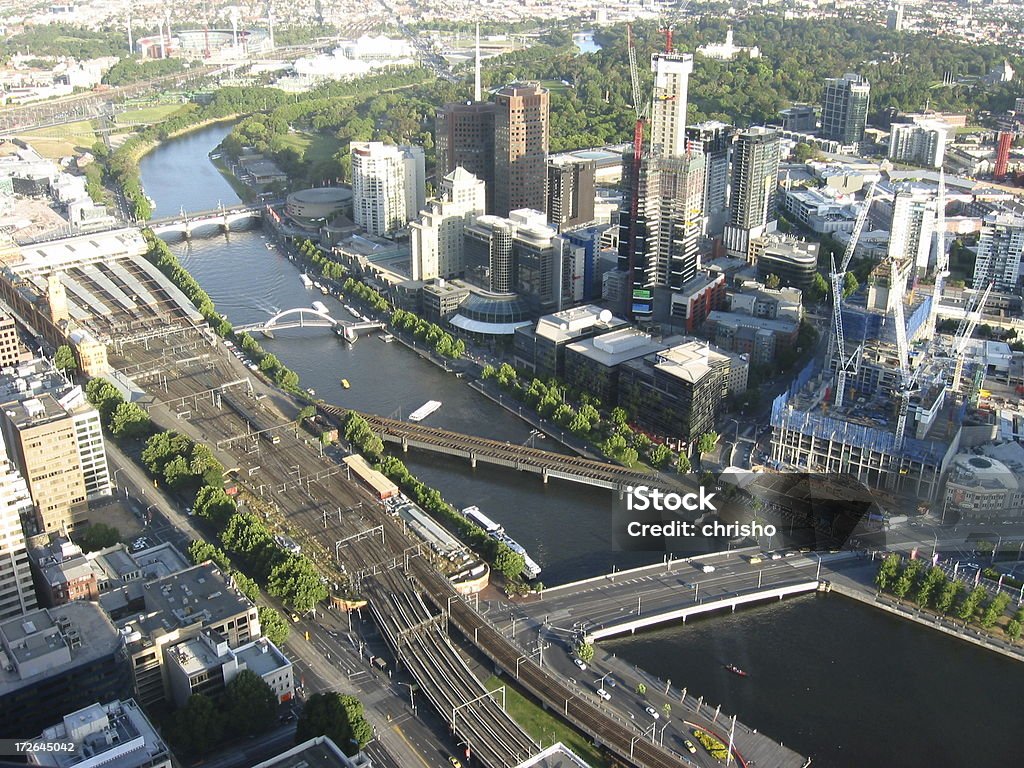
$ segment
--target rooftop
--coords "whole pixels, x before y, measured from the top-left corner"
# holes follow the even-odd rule
[[[567,345],[566,349],[593,360],[607,367],[613,367],[626,361],[638,358],[661,351],[670,346],[672,342],[682,340],[678,337],[656,341],[650,335],[632,327],[627,327]]]
[[[182,627],[199,622],[205,625],[219,622],[244,611],[251,607],[248,599],[228,585],[222,572],[213,563],[205,563],[145,584],[143,588],[146,610],[159,615],[161,624]]]
[[[609,311],[593,305],[584,305],[543,316],[539,319],[535,331],[537,335],[557,343],[573,339],[585,332],[595,328],[599,329],[610,330],[626,324],[626,320],[616,317]]]
[[[256,764],[251,768],[363,768],[371,765],[370,759],[361,753],[351,758],[347,757],[331,739],[325,736],[319,736],[304,742],[268,760]]]
[[[69,768],[79,765],[102,765],[108,768],[134,768],[153,765],[170,757],[168,749],[146,716],[133,699],[102,704],[96,703],[65,716],[60,724],[45,729],[36,742],[72,741],[75,745],[75,752],[57,752],[41,751],[33,753],[34,764],[54,768]]]
[[[39,609],[0,624],[0,696],[27,685],[31,685],[43,677],[57,674],[65,668],[72,668],[114,653],[121,644],[120,636],[104,612],[94,603],[77,601],[51,609]],[[14,668],[10,671],[6,670],[9,664]]]
[[[799,324],[796,320],[773,319],[757,317],[744,313],[713,310],[708,314],[708,322],[747,327],[752,327],[756,329],[788,334],[798,330]]]
[[[266,638],[262,638],[237,648],[233,652],[240,664],[261,677],[275,670],[288,667],[291,663],[277,647]]]

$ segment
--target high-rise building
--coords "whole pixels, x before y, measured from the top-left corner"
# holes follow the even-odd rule
[[[548,202],[547,207],[548,221],[560,231],[591,223],[595,216],[595,162],[563,155],[549,159],[547,169],[548,176],[547,187]]]
[[[862,76],[852,73],[848,73],[840,78],[827,78],[825,84],[822,111],[822,136],[845,145],[854,145],[862,140],[866,126],[870,97],[870,84]]]
[[[495,118],[498,106],[492,102],[447,103],[437,112],[435,138],[437,173],[443,176],[450,173],[460,166],[485,183],[486,193],[486,213],[492,213],[494,209],[495,133]]]
[[[549,92],[537,83],[513,83],[497,91],[495,95],[496,107],[494,141],[494,214],[506,217],[511,210],[526,209],[544,211],[547,203],[546,195],[549,118]]]
[[[910,259],[914,266],[918,275],[923,276],[933,271],[935,263],[932,246],[935,230],[937,201],[932,191],[911,185],[907,185],[897,190],[893,205],[893,217],[890,233],[888,256],[899,260]]]
[[[354,222],[371,234],[379,236],[389,235],[405,227],[425,203],[424,196],[425,175],[422,149],[415,147],[402,147],[375,142],[351,142],[352,162],[353,214]]]
[[[916,119],[910,123],[893,123],[891,127],[888,157],[898,162],[937,168],[942,167],[946,143],[950,128],[942,120]]]
[[[37,606],[28,552],[23,531],[23,520],[34,520],[34,509],[26,483],[7,458],[6,453],[0,453],[0,620],[22,615]]]
[[[775,229],[777,220],[776,207],[777,181],[780,157],[780,142],[777,132],[771,129],[755,126],[739,134],[733,152],[729,222],[724,229],[723,238],[726,248],[730,255],[747,259],[751,240]]]
[[[734,127],[718,121],[708,121],[687,127],[686,136],[691,146],[695,146],[701,150],[705,157],[705,173],[703,213],[704,219],[704,234],[711,236],[721,236],[729,216],[729,189],[730,179],[729,172],[732,150],[736,135]]]
[[[457,168],[442,179],[440,197],[429,204],[420,214],[419,219],[410,223],[412,274],[414,280],[429,280],[437,277],[448,278],[456,277],[463,271],[464,227],[476,217],[485,214],[486,196],[485,183],[461,167]]]
[[[16,366],[30,358],[28,351],[20,341],[16,325],[12,316],[5,314],[0,314],[0,368]]]
[[[51,407],[56,418],[62,412],[71,420],[74,430],[76,447],[85,485],[87,499],[92,500],[109,495],[111,490],[99,412],[89,404],[81,387],[70,384],[51,362],[41,357],[18,366],[13,372],[0,376],[0,402],[4,408],[16,410],[10,404],[41,400]],[[12,459],[17,460],[12,452]]]
[[[654,74],[653,102],[651,114],[649,146],[652,155],[673,157],[683,155],[686,149],[686,122],[688,79],[693,70],[693,58],[691,54],[675,53],[654,53],[651,62],[651,70]]]
[[[680,157],[646,156],[640,164],[639,179],[632,179],[632,172],[627,173],[626,199],[637,196],[635,221],[631,222],[632,212],[626,204],[620,214],[619,269],[631,273],[632,297],[627,311],[635,317],[650,318],[653,312],[653,296],[655,287],[679,288],[695,275],[699,265],[698,245],[703,215],[703,196],[705,176],[705,157],[700,151],[692,151]],[[632,168],[631,156],[627,153],[627,165]]]
[[[903,31],[904,27],[904,23],[905,9],[903,0],[897,0],[894,4],[889,7],[887,14],[887,29],[891,31]]]
[[[974,273],[974,289],[984,289],[990,282],[994,283],[995,290],[1010,292],[1017,291],[1021,283],[1022,254],[1024,254],[1024,217],[1007,212],[987,214],[984,219],[979,241]]]
[[[507,218],[488,215],[481,216],[465,228],[465,281],[487,292],[497,294],[518,294],[530,311],[537,314],[558,309],[563,292],[571,292],[571,285],[567,285],[564,271],[565,245],[554,229],[547,224],[544,214],[538,211],[519,210],[511,212]]]

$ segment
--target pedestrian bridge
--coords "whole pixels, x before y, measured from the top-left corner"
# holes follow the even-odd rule
[[[177,234],[188,240],[196,234],[211,234],[229,231],[240,222],[249,222],[260,219],[263,214],[263,206],[250,206],[242,205],[231,207],[220,205],[216,208],[204,211],[188,212],[182,208],[178,215],[150,220],[147,225],[156,235],[161,236]]]
[[[359,331],[385,328],[384,323],[379,321],[346,322],[337,320],[327,312],[312,308],[300,307],[280,311],[265,321],[256,323],[234,326],[235,332],[258,332],[268,337],[272,337],[274,331],[295,328],[330,328],[347,341],[352,342],[357,340]]]

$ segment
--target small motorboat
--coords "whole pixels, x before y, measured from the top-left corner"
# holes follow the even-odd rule
[[[340,381],[342,387],[346,389],[350,389],[350,384],[348,380],[344,378]]]
[[[740,677],[744,677],[748,676],[748,673],[740,668],[733,664],[723,665],[725,669]]]

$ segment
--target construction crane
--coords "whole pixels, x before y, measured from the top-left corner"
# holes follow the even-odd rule
[[[689,0],[683,0],[673,8],[668,10],[663,17],[661,30],[665,37],[665,53],[671,53],[673,49],[673,31],[689,3]]]
[[[962,376],[964,358],[963,357],[968,343],[980,319],[983,309],[992,290],[994,285],[991,281],[977,300],[974,308],[967,311],[959,324],[953,343],[954,369],[951,385],[951,389],[955,393],[959,390]]]
[[[631,81],[633,105],[636,117],[634,128],[632,174],[633,192],[631,198],[630,215],[627,238],[629,293],[628,315],[633,316],[633,286],[635,267],[635,250],[636,224],[638,216],[640,191],[640,174],[642,158],[644,129],[648,104],[646,99],[641,96],[635,46],[631,25],[627,25],[627,49]]]
[[[949,275],[949,260],[946,248],[946,223],[945,216],[946,192],[944,170],[940,168],[939,175],[935,222],[936,238],[936,263],[932,302],[930,309],[931,331],[934,334],[938,308],[943,295],[944,281]]]
[[[834,354],[837,360],[837,370],[836,391],[834,399],[834,407],[842,407],[845,395],[847,375],[855,372],[861,351],[860,346],[847,358],[841,310],[841,305],[844,279],[866,221],[876,187],[877,181],[872,181],[866,194],[863,206],[855,222],[840,268],[836,268],[834,256],[831,263],[831,274],[834,340]]]

